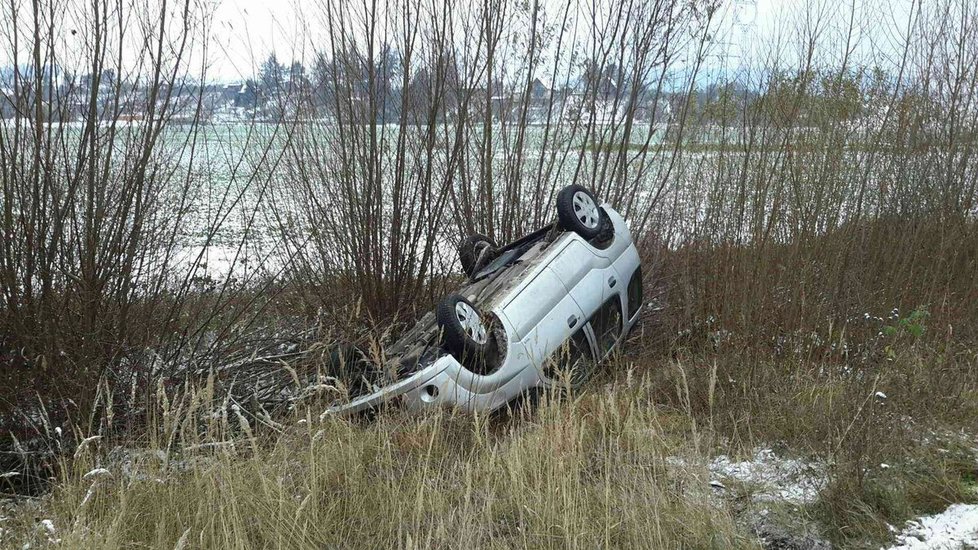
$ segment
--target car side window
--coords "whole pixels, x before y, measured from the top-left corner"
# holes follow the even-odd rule
[[[570,373],[580,370],[587,370],[588,363],[593,363],[594,359],[585,329],[586,324],[580,327],[553,355],[552,360],[548,362],[545,372],[546,377],[554,380],[559,379],[562,371]]]
[[[594,333],[598,348],[599,356],[603,358],[611,349],[621,334],[622,330],[622,316],[621,299],[617,293],[606,301],[592,317],[590,321]]]
[[[641,305],[643,292],[642,283],[642,270],[640,264],[632,274],[627,289],[628,312],[629,318],[633,318]]]

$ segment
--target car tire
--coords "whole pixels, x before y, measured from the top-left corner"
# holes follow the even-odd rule
[[[480,363],[485,357],[489,348],[490,336],[490,329],[477,307],[464,297],[458,294],[450,294],[441,300],[436,309],[436,318],[442,334],[442,342],[445,348],[464,364]]]
[[[488,237],[480,234],[474,234],[463,239],[458,248],[458,252],[463,271],[467,276],[471,277],[477,270],[487,263],[497,247],[496,243]]]
[[[597,236],[601,230],[602,222],[602,211],[596,198],[589,190],[580,185],[571,185],[563,188],[558,194],[556,203],[559,226],[565,230],[574,232],[588,240]]]

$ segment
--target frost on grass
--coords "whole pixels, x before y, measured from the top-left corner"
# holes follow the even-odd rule
[[[714,490],[725,491],[730,489],[731,482],[741,485],[749,492],[755,502],[769,502],[782,501],[796,505],[811,504],[816,500],[820,492],[827,484],[826,466],[817,460],[792,459],[779,457],[770,449],[757,449],[751,459],[743,461],[733,461],[726,455],[717,456],[707,466],[710,475],[709,484]],[[669,457],[666,461],[675,467],[688,467],[688,461],[680,457]]]
[[[978,548],[978,505],[960,504],[953,504],[942,513],[923,517],[908,522],[904,529],[896,536],[897,544],[889,550],[946,550],[968,548]]]
[[[726,455],[717,456],[708,466],[715,486],[734,480],[743,484],[749,488],[755,501],[783,501],[797,505],[813,503],[826,483],[825,466],[819,463],[795,459],[780,458],[771,449],[759,449],[749,461],[733,461]]]
[[[737,520],[757,536],[758,541],[764,548],[803,548],[814,550],[831,548],[831,544],[819,537],[819,530],[804,514],[784,513],[780,511],[813,503],[827,483],[826,468],[822,461],[778,457],[771,449],[758,448],[748,460],[735,461],[726,455],[719,456],[704,464],[678,457],[668,457],[666,462],[675,468],[690,471],[689,466],[695,462],[699,471],[708,474],[708,482],[702,485],[711,489],[711,502],[726,506],[738,516]],[[757,506],[744,506],[746,501]]]
[[[97,468],[88,472],[82,476],[82,479],[88,480],[89,479],[101,477],[111,477],[111,473],[108,469],[104,468]]]

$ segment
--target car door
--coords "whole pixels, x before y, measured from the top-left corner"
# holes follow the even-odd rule
[[[593,345],[593,334],[588,323],[584,323],[578,327],[563,344],[559,346],[543,364],[542,378],[549,384],[562,383],[568,379],[573,385],[581,376],[587,377],[592,370],[596,360],[595,351]]]
[[[570,239],[550,263],[549,267],[555,272],[583,311],[585,316],[589,316],[600,307],[605,298],[605,273],[600,267],[605,262],[591,251],[590,246],[578,239]]]
[[[542,369],[545,360],[587,321],[586,316],[558,276],[548,267],[544,267],[521,291],[504,306],[503,311],[513,328],[514,335],[521,343],[528,358],[538,369]]]
[[[621,301],[621,289],[620,276],[609,259],[596,255],[590,246],[577,239],[572,239],[549,265],[562,280],[588,320],[583,329],[593,345],[597,360],[604,358],[621,335],[623,324]]]

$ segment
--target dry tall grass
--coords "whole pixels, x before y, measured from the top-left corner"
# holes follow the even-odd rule
[[[213,434],[234,438],[232,445],[198,444],[172,450],[155,446],[129,450],[124,462],[105,463],[94,443],[73,464],[72,480],[57,492],[51,514],[62,544],[75,548],[110,548],[146,545],[159,548],[344,547],[609,547],[753,547],[722,507],[711,503],[704,465],[696,463],[701,437],[680,414],[660,413],[648,403],[645,385],[624,386],[578,401],[544,405],[530,415],[499,422],[442,414],[420,417],[391,413],[363,426],[332,418],[321,422],[311,413],[278,437],[247,430],[253,439],[234,436],[239,420],[233,417]],[[94,466],[105,466],[111,473],[87,474]],[[691,458],[688,466],[669,461],[679,456]]]
[[[231,404],[216,391],[214,378],[197,387],[158,390],[149,439],[90,439],[62,463],[62,482],[41,502],[24,504],[4,524],[9,540],[83,548],[147,546],[155,548],[453,546],[492,547],[757,547],[758,517],[788,516],[788,528],[807,529],[842,546],[878,545],[891,535],[889,528],[910,517],[974,498],[975,458],[969,439],[955,432],[961,427],[973,433],[978,403],[978,381],[955,371],[975,372],[975,354],[955,359],[906,343],[893,345],[886,366],[867,376],[852,376],[831,362],[795,357],[774,361],[727,354],[688,355],[672,359],[626,356],[610,363],[590,391],[574,395],[550,394],[507,415],[485,418],[441,412],[423,417],[390,410],[365,423],[320,416],[315,405],[276,420]],[[815,459],[826,471],[818,501],[799,505],[752,499],[753,486],[718,491],[708,483],[718,478],[706,468],[715,453],[738,455],[772,443],[779,454]],[[940,395],[931,378],[936,374],[963,385],[958,395]],[[40,518],[53,522],[54,534],[38,524]]]

